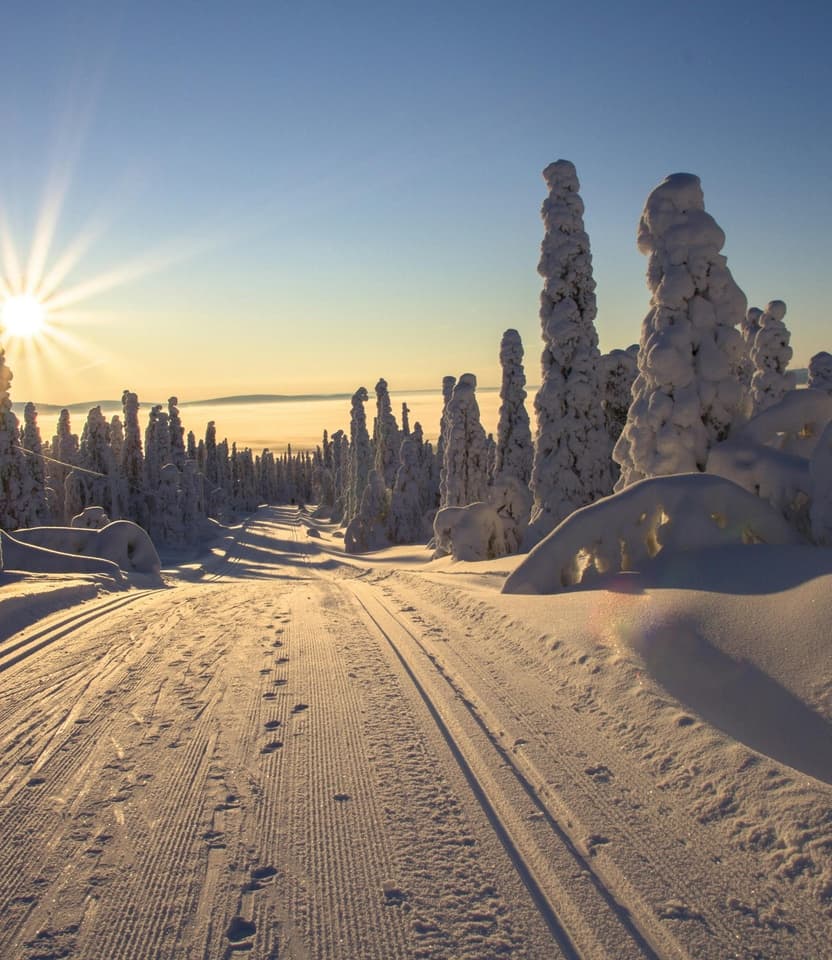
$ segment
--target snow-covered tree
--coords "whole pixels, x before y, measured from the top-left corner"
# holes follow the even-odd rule
[[[832,354],[825,351],[821,351],[811,357],[808,370],[808,386],[813,389],[821,390],[828,393],[832,393]]]
[[[480,415],[476,397],[476,376],[467,372],[461,376],[454,387],[446,412],[445,432],[443,436],[444,458],[442,472],[442,487],[445,499],[441,506],[463,506],[485,498],[488,483],[487,462],[488,453],[486,435],[480,421]]]
[[[389,506],[389,493],[379,472],[374,469],[369,471],[357,514],[349,523],[345,532],[344,544],[347,551],[356,553],[379,549],[389,545],[387,534],[387,525]]]
[[[122,397],[124,432],[124,438],[121,454],[121,472],[126,484],[126,517],[143,526],[147,519],[147,506],[145,501],[144,480],[144,463],[141,434],[138,415],[139,403],[137,395],[131,391],[125,390]]]
[[[171,434],[168,414],[162,410],[162,405],[154,405],[149,413],[147,426],[145,432],[144,462],[145,474],[145,486],[151,497],[161,485],[161,472],[162,466],[171,461]]]
[[[349,472],[349,457],[348,440],[343,430],[337,430],[332,437],[332,449],[334,488],[334,503],[331,515],[331,519],[335,522],[340,522],[344,516],[348,494]]]
[[[30,402],[25,405],[22,444],[27,469],[24,475],[24,498],[27,502],[26,515],[22,525],[28,527],[48,524],[51,518],[40,430],[37,421],[38,414],[35,405]]]
[[[740,322],[739,328],[744,344],[744,354],[739,366],[739,378],[744,388],[750,392],[751,382],[754,372],[754,364],[751,358],[751,353],[756,335],[760,327],[760,321],[763,311],[756,307],[749,307]]]
[[[394,543],[404,544],[418,542],[425,537],[424,519],[426,508],[425,498],[427,481],[424,444],[421,423],[415,422],[413,431],[403,439],[400,447],[398,468],[391,496],[389,519],[390,540]]]
[[[541,385],[535,399],[536,420],[535,453],[531,484],[534,500],[529,535],[530,545],[544,537],[570,512],[611,492],[611,477],[607,433],[602,405],[598,372],[599,351],[595,320],[597,310],[589,240],[583,222],[584,209],[574,164],[558,159],[542,172],[550,191],[541,212],[545,228],[538,270],[544,281],[540,302],[540,316],[544,346],[541,358]]]
[[[5,362],[5,352],[0,345],[0,528],[7,530],[14,530],[24,525],[28,510],[28,505],[24,498],[24,477],[28,471],[20,445],[20,433],[17,419],[11,410],[10,387],[13,376],[11,370]]]
[[[523,364],[524,351],[520,335],[515,329],[507,329],[503,335],[500,348],[500,361],[502,369],[501,399],[495,456],[494,476],[507,475],[515,477],[524,485],[528,485],[530,479],[534,452],[529,419],[525,404],[527,394],[525,388],[526,379]]]
[[[168,421],[170,437],[170,461],[175,464],[178,469],[182,471],[186,457],[184,437],[184,429],[181,420],[177,396],[171,396],[168,401]]]
[[[751,384],[752,414],[757,414],[779,402],[786,393],[796,387],[796,374],[786,369],[793,353],[790,343],[790,334],[784,322],[787,307],[783,301],[776,300],[768,303],[766,310],[759,316],[759,326],[752,345],[750,354],[754,369]]]
[[[65,504],[65,486],[67,477],[74,466],[78,464],[79,452],[79,443],[78,436],[72,432],[70,413],[68,409],[61,409],[56,430],[51,443],[51,457],[47,468],[48,486],[55,491],[55,500],[53,504],[53,515],[57,523],[68,523],[73,514],[67,514]]]
[[[648,256],[647,282],[651,292],[651,307],[642,325],[637,376],[627,423],[615,447],[614,458],[622,467],[616,490],[647,477],[705,470],[709,448],[729,436],[732,427],[744,420],[748,396],[738,377],[746,353],[738,327],[746,313],[746,298],[733,279],[721,250],[726,236],[705,209],[699,177],[682,173],[669,176],[649,194],[638,230],[638,249]]]
[[[402,426],[401,433],[403,437],[409,436],[410,432],[409,416],[410,410],[406,402],[402,402]]]
[[[357,515],[372,464],[372,459],[369,434],[367,428],[364,404],[368,399],[368,392],[362,385],[353,395],[351,405],[350,439],[349,452],[349,469],[344,519],[347,524]]]
[[[440,420],[440,426],[437,444],[435,465],[438,476],[437,492],[438,491],[437,507],[445,501],[446,492],[443,486],[444,440],[447,424],[448,408],[456,382],[456,378],[450,375],[443,378],[442,387],[443,405]]]
[[[118,473],[110,441],[110,427],[99,406],[90,409],[82,433],[79,450],[78,463],[84,472],[76,471],[72,486],[73,492],[66,506],[67,516],[74,516],[88,506],[100,506],[110,518],[121,517],[123,492],[120,488]]]
[[[374,462],[375,468],[382,478],[386,487],[392,487],[398,466],[399,456],[400,436],[397,423],[393,415],[387,382],[381,377],[375,387],[377,402],[377,412],[374,433],[374,443],[375,451]]]

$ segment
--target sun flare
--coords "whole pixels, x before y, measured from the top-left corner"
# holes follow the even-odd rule
[[[3,304],[0,314],[0,327],[8,336],[28,339],[36,337],[44,329],[46,318],[46,308],[36,297],[30,294],[11,295]]]

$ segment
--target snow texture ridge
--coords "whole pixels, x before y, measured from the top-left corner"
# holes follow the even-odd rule
[[[746,315],[746,298],[732,277],[721,251],[725,239],[723,231],[705,210],[699,177],[681,172],[668,177],[648,196],[638,229],[638,248],[648,256],[647,283],[651,293],[651,307],[642,324],[637,374],[627,423],[613,453],[622,470],[616,490],[647,477],[704,470],[709,448],[728,437],[733,427],[744,420],[748,400],[739,375],[747,354],[738,326]]]

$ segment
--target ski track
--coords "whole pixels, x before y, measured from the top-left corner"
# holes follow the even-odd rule
[[[720,846],[665,805],[657,778],[623,749],[636,735],[594,695],[592,659],[567,660],[552,674],[553,647],[525,637],[484,599],[465,598],[446,583],[403,572],[350,579],[318,567],[295,510],[268,509],[246,523],[216,569],[201,583],[116,596],[53,615],[0,645],[0,957],[16,960],[165,960],[341,960],[540,958],[683,960],[706,957],[823,956],[827,943],[786,924],[769,930],[727,910],[724,904],[756,872],[751,854],[738,874],[714,868]],[[649,753],[649,731],[639,747]]]

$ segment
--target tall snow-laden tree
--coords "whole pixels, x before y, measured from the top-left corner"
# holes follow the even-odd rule
[[[583,222],[584,209],[574,164],[558,159],[542,172],[550,192],[543,204],[541,213],[545,229],[538,270],[544,281],[540,302],[540,316],[544,346],[541,358],[541,385],[535,399],[536,425],[535,454],[530,487],[534,498],[528,537],[530,545],[538,541],[574,510],[611,492],[611,474],[606,426],[602,409],[598,371],[599,350],[595,321],[597,310],[589,240]]]
[[[415,543],[425,537],[424,519],[426,508],[425,498],[429,477],[426,473],[425,464],[425,453],[421,423],[415,422],[413,431],[406,436],[401,443],[399,455],[399,465],[392,491],[389,516],[389,530],[391,542],[400,544]]]
[[[343,521],[347,523],[357,515],[372,462],[369,434],[367,428],[364,404],[369,399],[367,390],[362,385],[353,395],[351,405],[349,460],[349,469],[345,510]]]
[[[87,506],[100,506],[111,519],[121,516],[123,493],[119,488],[118,473],[110,441],[110,426],[101,411],[100,405],[90,409],[82,433],[79,451],[79,466],[83,467],[85,472],[78,473],[74,481],[75,489],[72,498],[72,504],[67,503],[67,514],[75,515]]]
[[[821,351],[811,357],[808,370],[808,386],[813,389],[818,389],[828,393],[832,393],[832,354],[825,351]]]
[[[734,281],[721,250],[726,239],[722,230],[706,211],[699,177],[679,172],[666,178],[648,197],[638,230],[638,249],[648,256],[647,282],[651,293],[651,307],[642,325],[637,376],[627,422],[613,453],[622,470],[616,491],[647,477],[705,470],[709,448],[729,436],[733,427],[746,419],[747,393],[740,380],[740,371],[746,354],[743,339],[737,328],[746,314],[746,297]]]
[[[5,362],[5,352],[0,345],[0,528],[11,531],[24,525],[28,511],[28,505],[24,498],[24,479],[27,469],[20,446],[20,433],[17,419],[11,410],[10,385],[13,378],[12,371]]]
[[[145,432],[145,487],[152,496],[161,484],[161,472],[162,466],[171,461],[171,436],[168,413],[164,412],[161,405],[153,405],[149,414],[147,426]]]
[[[749,307],[740,322],[739,328],[744,344],[744,354],[739,366],[739,379],[745,389],[750,392],[751,381],[754,373],[754,364],[751,358],[751,353],[756,335],[760,327],[760,321],[763,311],[756,307]]]
[[[494,477],[504,474],[513,476],[526,486],[530,480],[534,450],[532,441],[529,417],[525,405],[527,394],[525,388],[526,381],[523,363],[524,352],[521,337],[515,329],[507,329],[503,335],[500,348],[500,361],[502,370],[501,397],[495,456]]]
[[[389,503],[389,493],[378,470],[371,469],[368,474],[357,514],[350,522],[345,530],[344,543],[345,549],[350,552],[362,552],[379,549],[389,545],[387,530]]]
[[[632,387],[638,372],[638,345],[634,344],[625,350],[615,349],[601,356],[599,365],[602,395],[602,404],[612,448],[620,435],[626,423],[628,411],[632,400]]]
[[[375,454],[374,459],[375,468],[379,473],[386,487],[392,487],[398,465],[400,440],[399,429],[392,411],[387,382],[381,377],[375,387],[377,402],[377,413],[375,422],[374,439]]]
[[[145,527],[147,519],[147,508],[144,487],[144,462],[138,412],[139,404],[137,395],[131,391],[125,390],[122,397],[124,432],[124,439],[121,455],[121,472],[126,484],[126,517]]]
[[[35,405],[29,401],[24,408],[24,424],[22,436],[22,445],[27,469],[24,478],[24,498],[27,502],[26,514],[23,525],[28,527],[44,525],[50,522],[51,514],[44,461],[42,440],[37,420],[38,414]]]
[[[481,424],[478,404],[476,398],[476,376],[467,372],[461,376],[454,387],[452,395],[447,407],[445,430],[443,437],[444,456],[441,485],[445,498],[441,506],[462,506],[485,499],[488,484],[487,462],[488,452],[486,434]]]
[[[444,440],[447,424],[448,408],[456,381],[456,377],[448,375],[443,378],[442,387],[443,405],[440,420],[440,425],[437,443],[435,464],[438,477],[437,491],[438,495],[436,506],[444,503],[446,492],[443,487]]]
[[[410,429],[409,418],[410,409],[405,401],[402,404],[402,426],[401,433],[404,438],[409,435],[411,431]]]
[[[65,490],[66,480],[73,467],[77,465],[80,453],[78,436],[72,432],[69,409],[61,409],[56,430],[51,443],[51,458],[47,465],[48,484],[55,492],[54,510],[56,523],[68,523],[71,517],[66,514],[65,500]]]
[[[173,396],[168,399],[168,422],[170,437],[169,445],[170,453],[170,460],[181,472],[184,466],[186,455],[185,451],[184,432],[177,397]]]
[[[787,392],[796,387],[796,374],[786,369],[793,355],[790,345],[790,334],[784,322],[787,307],[783,301],[776,300],[768,303],[765,311],[761,313],[750,354],[754,369],[751,384],[752,415],[758,414],[779,402]]]

